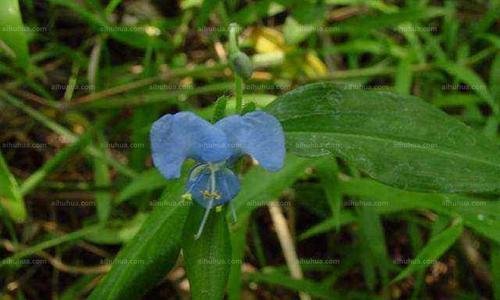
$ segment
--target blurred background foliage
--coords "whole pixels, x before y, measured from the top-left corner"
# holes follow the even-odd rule
[[[240,49],[250,56],[256,70],[245,86],[244,102],[263,108],[277,96],[310,81],[333,80],[348,89],[383,90],[418,96],[498,143],[500,75],[499,1],[356,0],[246,1],[189,0],[183,1],[129,0],[2,0],[0,7],[0,151],[1,257],[1,299],[84,299],[109,269],[115,255],[134,236],[153,209],[161,205],[162,191],[173,187],[152,168],[149,145],[149,129],[152,122],[165,113],[188,109],[210,120],[217,97],[227,95],[229,113],[234,111],[233,83],[226,50],[228,24],[234,21],[241,26]],[[227,292],[228,299],[377,299],[500,299],[500,207],[497,194],[471,195],[420,194],[388,187],[365,177],[344,161],[331,159],[305,160],[289,156],[286,170],[276,175],[267,175],[253,168],[244,175],[243,184],[253,191],[239,195],[256,205],[239,208],[240,221],[231,228],[233,261]],[[182,259],[143,299],[186,299],[190,296]],[[289,272],[277,229],[276,213],[285,215],[303,277]],[[278,207],[264,204],[277,199]]]

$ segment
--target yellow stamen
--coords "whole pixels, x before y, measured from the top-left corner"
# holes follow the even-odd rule
[[[206,190],[202,191],[202,194],[205,199],[210,200],[214,199],[217,200],[221,199],[221,195],[217,192],[216,191],[212,192],[208,191],[209,190]]]
[[[183,200],[188,201],[192,201],[192,194],[190,193],[186,193],[181,196]]]

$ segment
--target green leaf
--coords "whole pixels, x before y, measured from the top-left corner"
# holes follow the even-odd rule
[[[41,251],[64,243],[81,239],[86,236],[95,232],[99,231],[103,227],[99,224],[95,225],[91,225],[69,233],[44,241],[32,246],[25,248],[20,251],[16,252],[15,254],[0,261],[0,267],[3,267],[4,265],[8,265],[13,261],[21,259],[25,257],[33,255]]]
[[[104,159],[96,157],[94,157],[94,164],[95,186],[98,188],[104,189],[103,191],[96,191],[95,194],[96,209],[98,218],[99,221],[103,222],[107,221],[111,213],[112,207],[112,197],[110,192],[105,190],[109,188],[111,184],[110,173],[107,165]],[[106,143],[107,144],[103,133],[101,131],[97,133],[97,142],[96,147],[106,154],[108,148],[105,148]]]
[[[137,213],[136,215],[125,221],[116,221],[114,220],[107,222],[100,231],[90,234],[85,237],[85,240],[98,244],[105,245],[115,245],[119,244],[128,243],[137,233],[140,229],[147,218],[148,214],[142,213]]]
[[[306,39],[309,35],[315,31],[315,26],[311,25],[304,25],[299,23],[296,19],[291,16],[288,16],[283,27],[283,32],[285,40],[288,45],[294,45],[298,44]]]
[[[407,55],[407,56],[401,59],[397,67],[395,77],[395,89],[399,94],[409,95],[411,91],[413,73],[411,69],[412,57],[411,55]]]
[[[95,274],[91,274],[89,275],[85,275],[81,276],[73,283],[68,287],[64,290],[64,291],[59,297],[60,300],[69,300],[80,299],[85,293],[85,291],[89,284],[93,284],[92,283],[95,279],[97,275]]]
[[[243,107],[241,113],[241,115],[252,112],[256,110],[256,104],[253,102],[249,102],[251,103],[246,103]]]
[[[66,147],[58,152],[49,160],[22,183],[20,190],[23,195],[25,195],[29,193],[39,185],[46,177],[48,175],[55,170],[66,161],[76,154],[83,150],[87,146],[90,141],[88,133],[85,133],[81,136],[77,137],[76,141]]]
[[[203,0],[198,16],[196,19],[196,27],[198,28],[202,28],[208,20],[209,16],[210,18],[210,13],[215,9],[220,0]]]
[[[20,12],[19,5],[17,0],[2,0],[0,3],[0,28],[3,28],[0,32],[0,53],[4,53],[8,56],[12,57],[21,68],[27,69],[29,65],[29,56],[28,45],[23,23]]]
[[[133,30],[130,26],[113,25],[107,22],[102,14],[95,13],[86,7],[86,5],[74,1],[54,0],[49,0],[50,3],[68,8],[74,12],[91,27],[98,33],[107,34],[115,40],[127,45],[135,48],[144,49],[150,46],[154,48],[163,49],[165,50],[171,48],[171,45],[166,41],[159,38],[154,31],[150,36],[145,26],[134,26]],[[152,26],[148,28],[155,30]]]
[[[485,237],[500,243],[500,233],[497,228],[500,226],[500,216],[496,213],[500,208],[500,201],[490,201],[450,194],[422,193],[406,191],[390,187],[368,179],[352,179],[348,181],[341,181],[339,187],[344,195],[352,197],[359,197],[359,201],[363,201],[361,205],[372,205],[378,214],[383,214],[398,213],[402,211],[421,209],[429,209],[441,215],[452,217],[459,217],[463,219],[465,225]],[[312,227],[302,234],[301,238],[307,238],[330,231],[335,229],[337,221],[334,216]],[[349,211],[343,210],[340,216],[340,224],[352,223],[358,220]]]
[[[299,236],[299,240],[303,240],[323,233],[328,232],[341,226],[347,224],[357,221],[357,217],[351,212],[346,210],[342,210],[339,215],[335,215],[332,217],[310,228],[303,233]]]
[[[20,109],[34,119],[63,137],[65,139],[70,142],[75,142],[78,138],[78,136],[66,128],[62,126],[39,111],[34,109],[27,105],[23,103],[23,101],[16,98],[0,90],[0,96],[10,104],[15,107]],[[93,156],[102,158],[110,165],[116,168],[116,170],[130,177],[136,176],[135,172],[126,166],[117,161],[112,157],[108,154],[101,151],[92,145],[89,145],[85,150],[86,153]]]
[[[242,286],[241,277],[241,266],[244,258],[246,245],[246,235],[248,227],[249,220],[249,216],[245,218],[239,217],[238,221],[231,228],[231,243],[232,255],[231,253],[232,262],[230,270],[230,274],[228,280],[227,288],[228,300],[237,300],[241,299],[241,290]]]
[[[157,284],[176,263],[180,249],[180,242],[182,234],[182,228],[189,210],[189,204],[180,199],[184,191],[184,182],[185,176],[175,181],[175,185],[167,188],[161,199],[162,205],[157,205],[133,239],[122,249],[114,260],[112,269],[87,299],[138,299],[150,288]]]
[[[183,253],[187,276],[190,283],[191,295],[192,299],[209,300],[214,300],[223,299],[225,287],[228,279],[231,266],[231,243],[228,226],[225,213],[226,207],[219,213],[215,209],[210,212],[202,234],[200,238],[195,241],[194,236],[198,230],[202,218],[206,210],[198,205],[193,205],[184,228],[182,243]]]
[[[338,181],[338,174],[339,172],[337,163],[335,159],[328,159],[325,164],[319,164],[316,171],[321,180],[323,188],[325,192],[331,211],[334,216],[338,216],[341,214],[342,206],[342,196]],[[336,217],[335,220],[339,223],[335,224],[338,232],[340,228],[340,218]]]
[[[446,10],[442,8],[434,7],[427,7],[424,9],[406,8],[393,13],[373,15],[366,15],[350,18],[346,21],[339,23],[339,25],[335,26],[330,30],[333,32],[343,32],[364,33],[381,29],[395,26],[402,23],[416,21],[431,18],[445,14]]]
[[[495,57],[492,64],[491,65],[489,81],[491,92],[494,98],[496,99],[500,99],[500,53],[495,56]]]
[[[388,278],[389,257],[386,246],[383,226],[379,216],[373,207],[367,206],[358,208],[360,231],[362,242],[364,244],[363,249],[365,249],[363,256],[371,261],[377,268],[381,277],[384,288],[387,284]]]
[[[276,271],[273,272],[263,273],[256,272],[252,273],[246,273],[245,276],[247,280],[262,283],[267,283],[272,285],[276,285],[284,287],[293,291],[302,292],[321,299],[328,299],[332,300],[339,299],[343,299],[343,297],[329,288],[319,283],[310,280],[304,279],[294,279],[288,276]]]
[[[405,269],[399,273],[395,279],[391,282],[396,282],[409,276],[416,271],[423,269],[432,264],[444,254],[455,242],[460,236],[463,230],[463,224],[461,220],[456,220],[456,222],[448,228],[440,233],[431,238],[431,239]]]
[[[290,186],[294,183],[296,179],[304,173],[307,167],[311,167],[323,163],[324,159],[313,160],[301,158],[291,155],[287,155],[284,166],[280,171],[273,173],[268,172],[262,168],[252,168],[245,176],[241,184],[241,191],[236,198],[232,200],[238,217],[244,217],[249,215],[254,210],[277,198],[285,188]]]
[[[81,102],[73,105],[73,108],[79,110],[90,110],[113,109],[131,106],[137,106],[148,105],[156,103],[178,103],[178,96],[184,96],[188,97],[203,94],[228,92],[233,86],[233,82],[217,82],[194,88],[186,89],[178,89],[166,91],[162,90],[159,91],[154,89],[146,90],[141,90],[138,94],[137,92],[129,95],[122,95],[97,99],[92,101]]]
[[[498,108],[492,95],[489,91],[487,86],[480,76],[474,72],[474,71],[463,65],[448,61],[441,61],[437,63],[437,66],[441,68],[451,75],[464,82],[484,100],[491,105],[494,110]]]
[[[227,104],[229,97],[227,96],[222,96],[218,98],[215,104],[213,117],[212,119],[212,123],[216,123],[219,120],[223,118],[224,118]]]
[[[165,178],[161,175],[157,169],[154,168],[149,170],[145,171],[134,178],[128,185],[124,187],[118,195],[116,199],[116,204],[119,204],[132,198],[147,192],[152,191],[171,184],[171,182],[165,180]]]
[[[232,242],[232,262],[230,276],[228,286],[228,297],[232,300],[236,300],[241,298],[241,264],[244,258],[244,253],[246,241],[246,233],[248,226],[250,216],[252,211],[279,197],[284,189],[292,185],[299,177],[303,175],[307,167],[321,164],[325,160],[311,160],[299,158],[293,155],[287,155],[283,169],[275,173],[271,173],[261,168],[256,167],[247,172],[243,178],[241,184],[241,191],[233,201],[238,219],[237,223],[232,226],[231,238]]]
[[[500,190],[500,152],[495,144],[462,123],[450,117],[416,97],[396,95],[392,93],[343,89],[330,82],[323,82],[306,85],[283,95],[267,106],[266,110],[278,118],[282,124],[286,135],[287,149],[298,156],[313,157],[331,155],[338,156],[350,162],[370,176],[387,184],[407,189],[423,191],[458,192],[480,192]]]
[[[10,172],[1,152],[0,153],[0,204],[7,212],[12,219],[16,222],[20,223],[25,221],[26,217],[26,211],[25,204],[17,183],[14,177]]]

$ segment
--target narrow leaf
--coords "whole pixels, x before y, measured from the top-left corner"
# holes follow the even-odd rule
[[[7,212],[12,219],[16,222],[23,222],[26,218],[26,211],[25,204],[17,183],[14,177],[10,172],[1,152],[0,153],[0,204]]]
[[[87,299],[139,299],[150,288],[157,284],[175,264],[180,250],[180,242],[182,234],[182,225],[185,221],[190,206],[181,200],[181,196],[184,190],[184,179],[175,180],[176,185],[168,188],[161,199],[162,205],[157,205],[134,238],[124,247],[113,261],[112,269]]]
[[[0,28],[3,28],[0,32],[0,53],[4,53],[14,59],[19,66],[25,69],[29,66],[29,58],[28,45],[23,23],[20,12],[18,0],[2,0],[0,3]]]
[[[134,197],[150,191],[152,191],[171,184],[171,182],[166,181],[164,177],[161,175],[157,169],[151,169],[144,172],[137,176],[126,186],[121,190],[116,199],[116,204],[118,204],[128,200]]]
[[[404,270],[400,272],[392,282],[396,282],[409,276],[417,271],[425,268],[434,263],[438,259],[452,246],[462,233],[463,229],[463,223],[458,219],[457,222],[445,230],[435,236],[430,240],[413,260],[411,264],[407,266]]]
[[[189,279],[192,299],[197,300],[214,300],[223,299],[225,287],[228,279],[231,266],[231,243],[228,226],[225,214],[226,208],[223,208],[222,212],[217,212],[216,209],[210,212],[202,234],[200,238],[195,241],[194,236],[198,230],[205,211],[205,209],[198,205],[193,205],[190,210],[185,226],[183,234],[182,244],[184,260],[188,279]]]

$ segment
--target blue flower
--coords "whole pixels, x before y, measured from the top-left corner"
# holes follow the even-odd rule
[[[197,163],[190,173],[186,186],[186,190],[198,204],[204,207],[206,211],[196,238],[200,236],[206,219],[211,208],[228,203],[237,195],[240,189],[239,179],[231,170],[235,163],[245,154],[252,156],[264,168],[272,172],[277,171],[283,167],[285,152],[285,144],[283,130],[278,120],[270,114],[260,111],[254,111],[243,116],[233,115],[222,119],[216,123],[212,124],[190,112],[180,112],[174,115],[168,114],[153,123],[150,135],[152,146],[152,155],[154,164],[165,178],[170,179],[179,178],[183,162],[187,159],[194,159]]]

